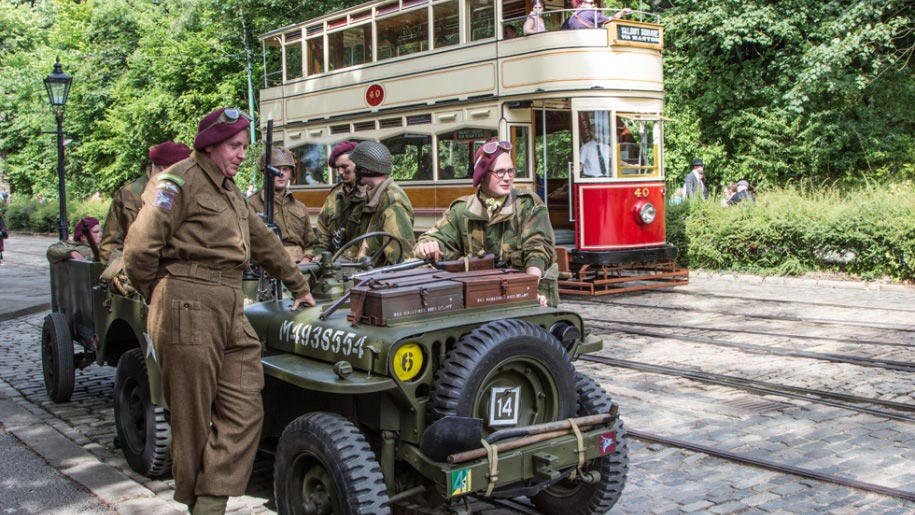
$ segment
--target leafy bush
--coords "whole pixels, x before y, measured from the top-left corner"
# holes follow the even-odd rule
[[[812,192],[795,189],[787,189],[759,195],[758,203],[723,207],[716,201],[693,201],[683,206],[670,206],[667,214],[668,240],[679,245],[682,263],[690,267],[745,271],[784,275],[795,275],[813,271],[845,272],[867,278],[888,277],[897,280],[915,280],[915,187],[910,183],[880,187],[874,186],[843,194],[833,190]]]
[[[10,230],[57,234],[59,225],[59,205],[56,201],[40,202],[33,200],[15,202],[4,207],[4,220]],[[69,231],[72,236],[74,225],[84,217],[91,216],[98,218],[103,225],[108,210],[109,202],[104,200],[92,200],[78,201],[68,200],[68,215]]]

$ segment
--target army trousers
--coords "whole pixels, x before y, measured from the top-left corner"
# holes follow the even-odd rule
[[[176,485],[175,500],[190,505],[200,496],[236,496],[244,494],[252,469],[263,421],[261,347],[255,332],[243,313],[244,303],[240,280],[209,282],[187,277],[166,276],[160,279],[151,295],[148,328],[161,369],[163,390],[170,413],[172,436],[173,473]]]

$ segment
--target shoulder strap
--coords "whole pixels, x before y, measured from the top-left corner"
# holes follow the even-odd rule
[[[160,181],[166,180],[173,183],[179,187],[183,187],[186,182],[186,180],[176,174],[168,172],[163,172],[156,175],[156,179]]]

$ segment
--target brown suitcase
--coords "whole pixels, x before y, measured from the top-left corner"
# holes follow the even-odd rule
[[[394,287],[381,287],[370,285],[351,288],[351,311],[347,316],[354,326],[363,323],[379,326],[386,326],[396,319],[402,319],[463,309],[463,285],[457,282],[444,280],[426,281]]]
[[[538,278],[532,275],[515,271],[499,274],[483,274],[475,275],[463,274],[459,277],[452,277],[451,280],[463,284],[463,291],[465,307],[469,308],[519,302],[532,301],[536,302],[537,296]]]

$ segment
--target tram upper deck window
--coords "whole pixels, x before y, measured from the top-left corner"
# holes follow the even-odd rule
[[[328,50],[329,54],[328,71],[371,62],[372,58],[372,24],[366,24],[328,34]]]
[[[328,154],[326,145],[322,144],[306,144],[301,146],[291,149],[298,159],[298,176],[296,179],[297,185],[309,185],[322,184],[327,182],[327,160]]]
[[[307,71],[309,75],[323,73],[324,69],[324,41],[323,36],[319,36],[307,39],[306,47],[307,51]]]
[[[387,146],[391,153],[393,161],[392,170],[392,177],[397,181],[409,181],[432,180],[433,161],[432,148],[432,137],[429,135],[409,133],[404,134],[381,140],[383,144]]]
[[[497,131],[491,129],[477,128],[466,128],[458,130],[442,133],[437,136],[438,158],[438,180],[471,179],[473,174],[473,157],[478,148],[490,139],[498,136]]]
[[[433,5],[433,34],[434,48],[439,48],[459,44],[460,40],[459,4],[458,0],[450,0]]]
[[[660,121],[622,115],[616,117],[617,127],[617,156],[618,157],[620,176],[634,176],[655,175],[659,174],[658,165],[658,142],[660,138]]]
[[[407,55],[422,51],[428,50],[428,9],[421,8],[377,20],[378,59],[380,60]]]
[[[265,71],[264,80],[264,87],[272,87],[281,85],[283,80],[282,49],[282,44],[281,40],[278,36],[277,38],[266,39],[263,46],[264,52]]]
[[[285,41],[285,79],[290,80],[303,77],[303,65],[302,52],[301,31],[296,31],[298,32],[286,34]]]
[[[471,41],[476,41],[482,39],[493,37],[495,34],[495,17],[494,4],[493,0],[469,0],[468,3],[470,15],[470,28],[469,32]]]

